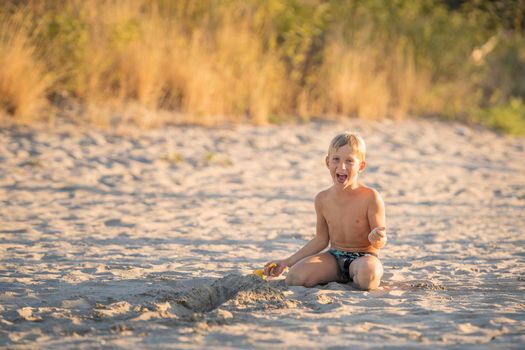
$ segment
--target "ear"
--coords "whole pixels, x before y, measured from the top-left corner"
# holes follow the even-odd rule
[[[329,167],[329,156],[326,156],[325,158],[325,162],[328,169]]]
[[[361,172],[365,170],[366,166],[366,161],[361,161],[359,167],[359,172]]]

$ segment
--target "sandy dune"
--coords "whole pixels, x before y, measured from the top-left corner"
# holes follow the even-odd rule
[[[0,129],[0,347],[21,349],[50,348],[248,348],[338,348],[519,349],[525,341],[525,139],[506,137],[488,131],[434,121],[379,122],[351,120],[343,123],[315,122],[302,125],[258,127],[243,126],[215,129],[181,127],[141,132],[134,130],[118,135],[67,125],[50,130],[8,126]],[[282,278],[267,282],[249,274],[270,259],[283,257],[301,247],[314,233],[313,196],[331,183],[323,160],[331,136],[344,129],[358,129],[368,143],[368,167],[363,181],[381,190],[387,205],[389,244],[381,253],[386,271],[381,288],[367,293],[337,282],[311,289],[285,287]]]

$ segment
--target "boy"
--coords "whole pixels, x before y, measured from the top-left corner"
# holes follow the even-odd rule
[[[287,285],[297,285],[309,287],[334,281],[346,283],[352,281],[357,288],[365,290],[376,289],[379,285],[384,270],[377,256],[378,250],[386,245],[385,211],[383,200],[377,191],[358,182],[358,176],[366,167],[365,159],[366,147],[364,141],[359,135],[352,133],[341,133],[332,140],[325,160],[334,184],[329,188],[317,194],[315,198],[315,208],[317,217],[316,234],[308,243],[294,254],[284,260],[272,261],[265,265],[264,274],[277,277],[289,266],[290,270],[285,281]],[[329,244],[330,250],[322,252]]]

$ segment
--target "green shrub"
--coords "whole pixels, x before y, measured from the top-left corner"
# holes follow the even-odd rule
[[[516,135],[525,135],[525,105],[522,99],[518,98],[513,98],[508,102],[499,106],[490,107],[482,113],[482,123],[490,127],[505,133]]]

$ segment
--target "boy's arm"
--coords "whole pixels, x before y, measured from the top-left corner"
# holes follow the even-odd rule
[[[367,214],[371,231],[368,237],[370,242],[373,247],[379,249],[385,246],[387,241],[386,233],[386,229],[385,206],[383,200],[380,195],[377,191],[373,190],[368,207],[368,211]]]
[[[318,253],[325,248],[326,248],[329,242],[329,234],[327,222],[322,213],[322,198],[324,195],[323,193],[319,193],[315,198],[315,209],[317,218],[316,229],[316,233],[314,237],[304,246],[291,256],[284,260],[285,264],[289,267],[293,266],[297,262],[304,258]]]

